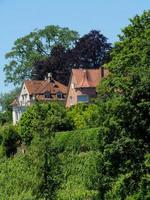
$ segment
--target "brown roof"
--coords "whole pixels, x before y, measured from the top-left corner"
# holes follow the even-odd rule
[[[102,77],[107,75],[108,74],[108,70],[103,68],[98,68],[100,69],[74,69],[73,68],[72,73],[75,83],[75,87],[78,88],[93,87],[97,87],[98,84],[99,86],[100,81],[102,78]],[[101,71],[104,70],[103,72]]]
[[[52,81],[54,82],[50,82],[47,80],[25,80],[25,82],[24,82],[30,95],[38,95],[43,94],[47,91],[51,93],[52,94],[56,94],[57,92],[61,92],[65,94],[66,94],[67,91],[67,87],[64,85],[54,80]]]
[[[43,100],[47,101],[52,100],[58,100],[57,94],[60,92],[62,93],[65,98],[67,92],[67,88],[66,86],[62,84],[57,81],[53,80],[54,81],[50,82],[47,80],[25,80],[24,83],[28,91],[31,96],[35,95],[36,99],[39,100]],[[13,100],[13,102],[9,105],[15,106],[19,105],[18,98],[17,96],[17,98]],[[50,92],[51,97],[50,99],[45,97],[45,92]]]

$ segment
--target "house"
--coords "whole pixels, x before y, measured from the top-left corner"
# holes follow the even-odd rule
[[[97,87],[100,83],[103,77],[107,76],[108,74],[108,70],[102,67],[98,69],[73,69],[71,75],[69,83],[67,95],[66,100],[66,107],[71,107],[71,106],[81,102],[87,103],[89,102],[91,98],[93,98],[97,96],[97,92],[96,89]]]
[[[54,101],[58,100],[61,101],[65,101],[67,91],[67,87],[59,82],[54,80],[49,73],[47,80],[25,80],[21,89],[21,91],[19,95],[13,102],[11,105],[12,105],[13,111],[12,116],[13,114],[13,124],[15,125],[19,120],[22,114],[27,108],[27,107],[31,105],[37,101],[43,101],[45,102],[50,101]]]

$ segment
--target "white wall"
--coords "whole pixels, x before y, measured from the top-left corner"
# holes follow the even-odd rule
[[[27,107],[23,106],[22,107],[20,106],[13,106],[13,110],[12,114],[13,120],[13,125],[16,125],[17,123],[20,119],[22,115],[25,111]]]
[[[30,96],[28,91],[25,85],[26,84],[23,84],[19,97],[18,96],[19,105],[15,106],[17,105],[13,106],[12,116],[13,118],[13,124],[16,125],[16,124],[20,119],[23,113],[26,109],[27,108],[25,107],[30,105]]]
[[[18,98],[19,102],[19,103],[21,106],[25,106],[30,105],[30,98],[29,93],[24,83],[23,85],[19,96],[19,100]]]

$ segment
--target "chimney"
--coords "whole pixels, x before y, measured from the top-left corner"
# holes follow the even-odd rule
[[[85,69],[83,69],[83,79],[88,79],[87,74],[87,70]]]
[[[52,81],[52,74],[50,73],[48,73],[48,80],[47,78],[48,82],[50,82]]]

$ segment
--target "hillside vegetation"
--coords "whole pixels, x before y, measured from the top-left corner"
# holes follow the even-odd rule
[[[94,128],[92,129],[86,129],[78,131],[56,133],[49,147],[49,141],[45,141],[45,138],[43,141],[37,140],[33,141],[30,147],[25,154],[20,152],[13,158],[5,159],[4,157],[0,165],[0,186],[0,199],[2,200],[9,199],[7,200],[18,199],[23,200],[36,199],[39,194],[39,199],[46,199],[41,197],[40,194],[43,186],[50,188],[53,190],[53,198],[56,199],[98,199],[98,178],[99,174],[98,171],[99,159],[101,155],[99,151],[98,132],[98,128]],[[52,154],[46,162],[43,143],[47,145],[47,155]],[[45,171],[49,171],[49,175],[44,172]],[[47,182],[45,181],[46,177],[47,175]],[[51,149],[51,154],[48,150]],[[47,164],[50,162],[50,166]],[[47,169],[50,167],[52,169]]]
[[[132,19],[130,24],[123,30],[111,53],[111,60],[107,66],[110,72],[107,78],[103,80],[101,84],[97,90],[98,94],[97,98],[93,100],[92,104],[81,104],[74,106],[70,109],[66,109],[62,104],[54,102],[52,103],[42,103],[38,102],[27,109],[16,126],[4,123],[0,130],[0,200],[9,200],[150,200],[150,11],[145,12],[140,16],[136,16]]]

